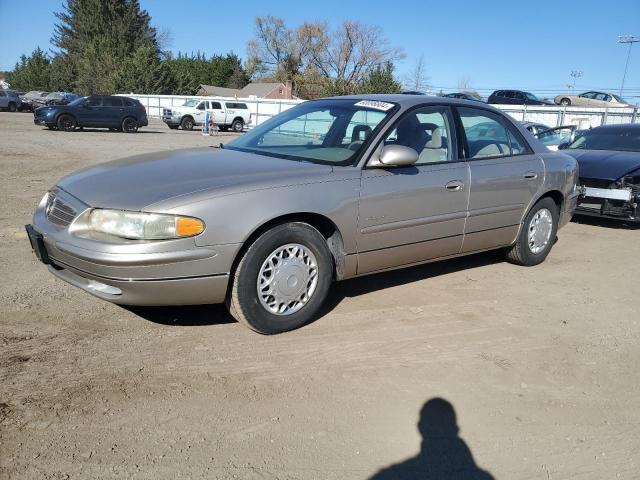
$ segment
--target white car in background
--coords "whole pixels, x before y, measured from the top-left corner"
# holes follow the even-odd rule
[[[611,93],[592,91],[588,91],[578,95],[566,94],[562,94],[555,97],[554,102],[559,105],[568,106],[578,106],[603,107],[632,107],[624,99],[617,95]]]
[[[180,127],[184,130],[191,130],[196,126],[203,125],[205,118],[205,112],[209,112],[214,118],[214,122],[221,130],[225,131],[229,129],[239,133],[251,122],[251,115],[246,103],[234,101],[214,100],[205,100],[189,99],[181,106],[166,108],[163,109],[162,121],[172,129],[176,129]]]

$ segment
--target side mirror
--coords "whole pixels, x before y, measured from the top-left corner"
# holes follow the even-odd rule
[[[572,142],[570,141],[566,141],[564,142],[559,144],[557,148],[558,148],[558,150],[566,149]]]
[[[371,166],[382,168],[387,167],[396,167],[414,165],[418,160],[419,154],[412,148],[400,145],[387,145],[380,150],[379,158],[373,162],[370,163]]]

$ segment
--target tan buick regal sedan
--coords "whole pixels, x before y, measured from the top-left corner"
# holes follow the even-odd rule
[[[329,98],[305,102],[278,115],[219,149],[206,148],[141,155],[85,169],[61,179],[42,199],[27,230],[35,254],[54,275],[102,299],[124,305],[181,305],[225,302],[234,317],[258,333],[273,334],[302,326],[315,319],[333,281],[494,249],[502,249],[511,263],[529,266],[543,262],[555,242],[557,230],[570,220],[579,194],[576,160],[560,152],[550,152],[515,121],[495,108],[476,102],[415,95],[371,95]]]

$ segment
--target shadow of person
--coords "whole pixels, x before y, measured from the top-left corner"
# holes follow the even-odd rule
[[[441,398],[433,398],[425,403],[421,411],[418,429],[422,436],[421,450],[418,455],[405,461],[380,470],[369,480],[493,480],[493,476],[476,465],[470,450],[464,441],[458,435],[459,430],[457,425],[455,411],[451,403]]]

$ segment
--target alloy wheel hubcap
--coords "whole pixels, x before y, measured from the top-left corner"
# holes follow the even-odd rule
[[[528,227],[528,243],[530,251],[534,254],[538,254],[542,252],[549,243],[553,227],[553,218],[551,213],[547,208],[543,208],[538,210],[531,220]]]
[[[277,315],[290,315],[298,311],[307,303],[316,290],[318,278],[318,266],[314,254],[305,246],[298,244],[288,244],[278,248],[268,255],[260,268],[257,280],[257,291],[261,304],[271,313]]]

